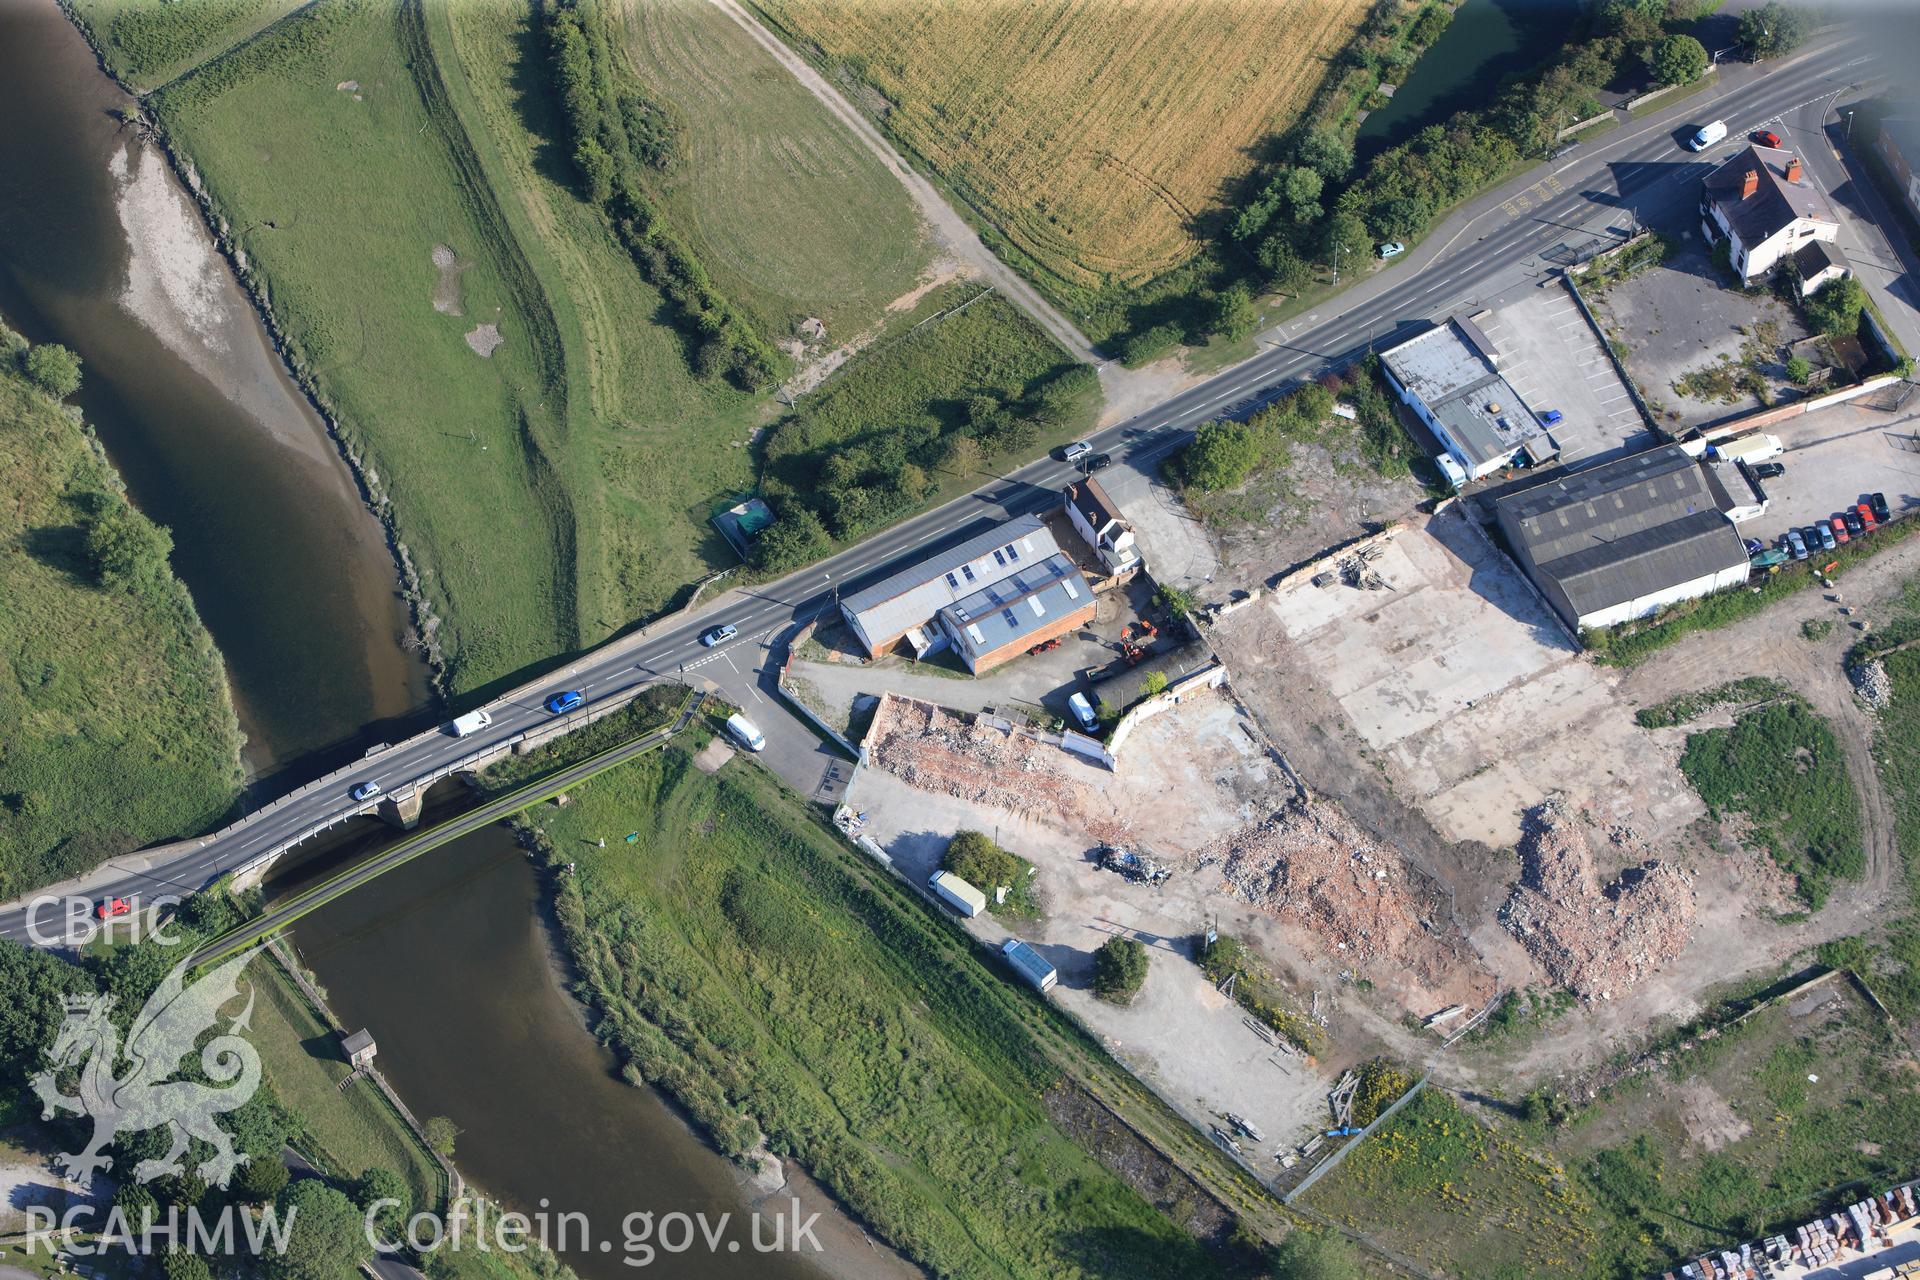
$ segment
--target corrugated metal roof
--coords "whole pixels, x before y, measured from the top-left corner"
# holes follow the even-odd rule
[[[1677,445],[1669,445],[1554,479],[1503,499],[1498,505],[1504,522],[1514,533],[1538,571],[1560,583],[1577,615],[1583,616],[1747,563],[1744,545],[1725,512],[1731,500],[1705,468]]]
[[[1059,552],[1036,564],[1030,565],[942,609],[939,613],[952,630],[964,630],[980,653],[996,650],[1083,606],[1092,599],[1091,590],[1069,556]]]
[[[876,638],[897,635],[932,618],[947,605],[977,590],[982,584],[1004,578],[1010,566],[1023,562],[1031,563],[1059,553],[1058,544],[1039,516],[1029,515],[1010,520],[842,599],[842,607],[858,617],[867,634]],[[1014,545],[1018,559],[1010,559],[1007,546]]]

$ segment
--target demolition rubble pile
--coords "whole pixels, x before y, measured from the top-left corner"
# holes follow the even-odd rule
[[[1858,696],[1874,711],[1885,710],[1892,702],[1893,692],[1891,680],[1882,661],[1877,658],[1861,663],[1850,664],[1846,670]]]
[[[1238,828],[1205,846],[1198,855],[1201,865],[1218,865],[1230,889],[1241,899],[1311,933],[1330,948],[1332,959],[1380,969],[1398,969],[1433,987],[1476,965],[1447,923],[1446,901],[1429,879],[1408,865],[1398,853],[1365,833],[1336,805],[1294,800],[1267,818]]]
[[[1586,1000],[1604,1000],[1620,995],[1679,954],[1691,937],[1695,913],[1695,893],[1689,877],[1671,864],[1649,860],[1602,887],[1586,836],[1556,801],[1550,799],[1527,814],[1520,846],[1521,878],[1501,913],[1503,923],[1556,983]]]
[[[1060,749],[990,717],[965,717],[920,700],[885,694],[881,698],[865,743],[869,761],[920,789],[1010,811],[1023,817],[1077,819],[1089,809],[1081,786],[1067,777],[1053,762]]]

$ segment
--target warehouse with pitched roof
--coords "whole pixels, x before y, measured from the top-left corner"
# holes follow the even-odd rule
[[[1679,445],[1669,445],[1557,478],[1503,498],[1496,505],[1496,520],[1517,560],[1559,615],[1575,629],[1607,627],[1647,615],[1666,605],[1744,583],[1750,571],[1745,546],[1727,513],[1733,501],[1711,471]]]

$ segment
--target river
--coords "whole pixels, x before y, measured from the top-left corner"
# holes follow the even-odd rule
[[[1440,38],[1422,55],[1391,100],[1383,107],[1369,114],[1359,130],[1355,148],[1360,161],[1407,140],[1427,125],[1442,123],[1459,111],[1482,105],[1502,78],[1529,70],[1558,49],[1580,7],[1581,0],[1465,0]]]
[[[173,532],[175,566],[225,657],[258,794],[282,791],[380,739],[426,723],[428,673],[404,645],[410,631],[391,553],[321,420],[292,381],[165,159],[110,114],[129,103],[51,0],[0,0],[0,312],[33,341],[58,341],[81,354],[86,378],[78,400],[140,508]],[[651,1090],[624,1084],[564,987],[538,876],[504,827],[493,827],[437,850],[303,921],[294,940],[345,1021],[376,1030],[382,1067],[417,1115],[447,1114],[462,1129],[457,1160],[470,1180],[514,1209],[583,1211],[612,1250],[570,1250],[565,1256],[589,1280],[633,1276],[621,1224],[630,1212],[730,1214],[738,1224],[758,1195]],[[760,1205],[769,1214],[800,1194],[803,1218],[818,1208],[825,1273],[864,1278],[918,1274],[873,1245],[800,1176]],[[759,1255],[737,1225],[738,1253],[659,1255],[645,1274],[797,1280],[823,1271],[796,1256]],[[380,825],[358,821],[317,847],[271,886],[278,892],[394,838]],[[459,803],[457,785],[435,789],[439,804]]]

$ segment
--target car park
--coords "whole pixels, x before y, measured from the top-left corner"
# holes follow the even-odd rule
[[[1836,537],[1829,523],[1822,523],[1814,526],[1820,548],[1824,550],[1833,550],[1836,545]]]
[[[1856,511],[1850,509],[1842,513],[1841,517],[1851,536],[1856,537],[1864,536],[1866,529],[1865,525]]]
[[[1561,411],[1550,409],[1544,411],[1540,416],[1540,421],[1545,425],[1550,426],[1555,425],[1562,421],[1564,415]]]
[[[356,785],[349,790],[350,798],[356,801],[363,801],[380,795],[382,790],[381,785],[376,781],[368,781]]]
[[[1753,469],[1754,475],[1758,480],[1767,480],[1779,478],[1785,474],[1785,465],[1775,462],[1758,463]]]
[[[1092,446],[1084,440],[1071,442],[1061,447],[1058,454],[1059,460],[1065,462],[1073,462],[1084,456],[1093,452]]]
[[[1786,546],[1794,560],[1803,560],[1808,557],[1809,551],[1799,530],[1789,530],[1783,537]]]
[[[584,700],[583,694],[575,689],[555,693],[545,700],[545,709],[551,714],[562,714],[576,709],[581,706]]]
[[[1779,149],[1783,142],[1778,134],[1770,130],[1759,130],[1752,135],[1752,140],[1762,146],[1773,149]]]
[[[1815,525],[1802,526],[1798,531],[1810,554],[1822,550],[1818,529]]]
[[[1850,541],[1851,535],[1843,518],[1835,515],[1830,522],[1833,539],[1839,543],[1845,543]]]
[[[1405,252],[1406,247],[1403,242],[1389,241],[1379,245],[1377,251],[1379,259],[1384,260],[1396,257]]]
[[[705,647],[713,647],[737,636],[737,627],[732,624],[726,624],[709,629],[700,635],[699,642]]]
[[[1887,523],[1890,519],[1890,509],[1883,492],[1873,492],[1868,499],[1869,507],[1875,520],[1880,523]]]

